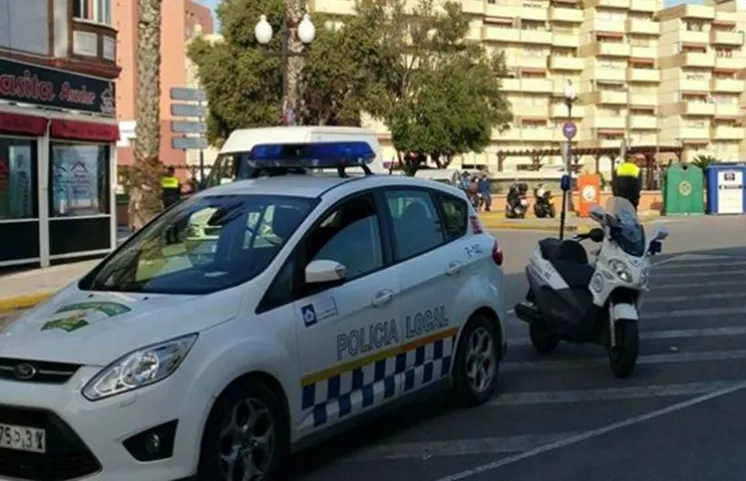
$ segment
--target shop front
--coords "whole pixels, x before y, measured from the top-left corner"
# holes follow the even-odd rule
[[[113,81],[4,59],[0,59],[0,267],[31,265],[49,266],[53,264],[106,255],[116,244],[115,194],[116,182],[116,143],[119,133],[115,115],[115,93]]]

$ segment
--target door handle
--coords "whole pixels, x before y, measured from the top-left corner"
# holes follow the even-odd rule
[[[394,292],[390,290],[386,289],[378,292],[373,298],[371,303],[373,307],[380,307],[385,305],[392,301],[394,296]]]
[[[459,273],[462,267],[461,263],[457,261],[452,261],[448,266],[445,271],[446,274],[450,276],[455,275]]]

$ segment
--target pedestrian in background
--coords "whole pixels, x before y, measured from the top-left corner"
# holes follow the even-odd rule
[[[483,173],[479,182],[479,192],[484,202],[486,212],[491,210],[491,188],[489,180],[487,174]]]
[[[167,209],[180,200],[181,194],[181,183],[175,175],[175,171],[174,167],[168,167],[167,174],[161,179],[162,195],[162,200],[165,208]]]
[[[642,187],[641,170],[636,164],[625,159],[617,168],[612,184],[613,195],[619,197],[625,198],[631,202],[636,210],[638,208]]]

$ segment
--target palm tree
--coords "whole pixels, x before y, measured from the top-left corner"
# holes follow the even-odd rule
[[[699,168],[703,171],[711,164],[720,162],[716,157],[710,155],[706,155],[700,154],[695,157],[691,164]]]
[[[162,174],[162,166],[159,159],[160,141],[160,99],[161,29],[162,0],[138,0],[138,11],[137,82],[138,86],[134,162],[131,172],[131,185],[129,193],[129,222],[131,228],[138,229],[162,210],[160,179]]]

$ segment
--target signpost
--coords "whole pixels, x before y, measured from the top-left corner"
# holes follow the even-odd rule
[[[200,184],[203,185],[205,179],[204,150],[209,146],[205,137],[207,129],[204,119],[207,113],[204,103],[206,99],[206,94],[202,89],[174,87],[170,89],[170,98],[171,102],[170,111],[173,116],[185,118],[190,120],[179,120],[171,121],[171,133],[181,135],[172,137],[171,143],[173,149],[190,150],[199,150],[199,158]]]
[[[563,134],[566,139],[566,146],[564,150],[565,162],[567,171],[562,180],[561,186],[563,191],[561,216],[560,217],[560,227],[559,238],[564,239],[564,229],[566,221],[566,214],[568,199],[568,191],[572,188],[571,149],[571,141],[577,134],[577,127],[575,123],[568,120],[563,124],[562,129]]]

